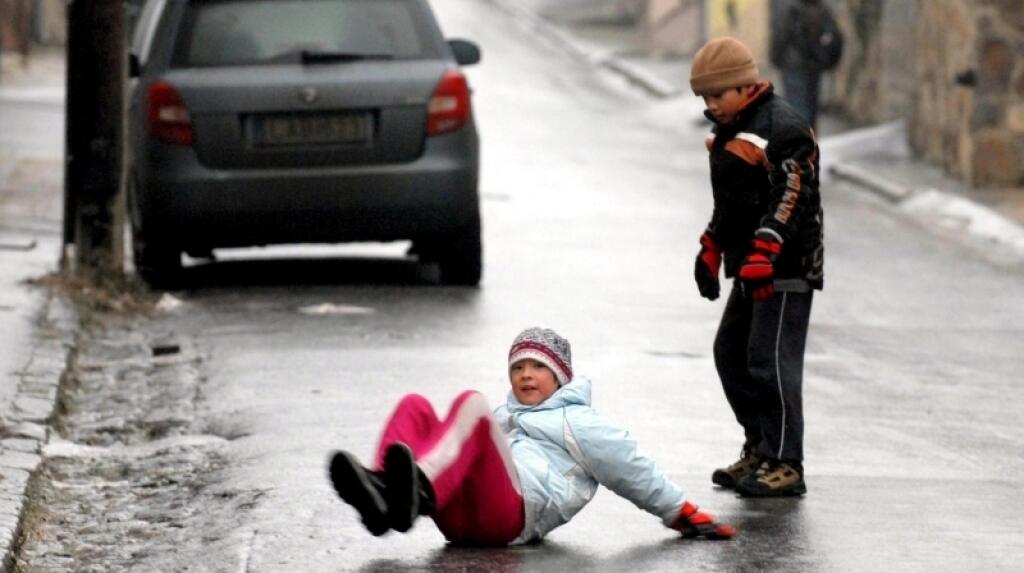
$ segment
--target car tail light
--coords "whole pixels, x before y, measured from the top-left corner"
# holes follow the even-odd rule
[[[162,81],[157,81],[150,86],[147,96],[147,108],[148,126],[151,134],[161,141],[174,144],[189,145],[193,144],[193,130],[189,113],[177,91],[169,83]]]
[[[468,84],[463,74],[455,70],[448,70],[441,78],[434,91],[428,103],[428,116],[427,131],[428,135],[437,135],[454,131],[464,126],[470,116],[470,94]]]

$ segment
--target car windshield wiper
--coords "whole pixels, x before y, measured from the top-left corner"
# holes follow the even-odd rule
[[[360,53],[338,52],[323,52],[303,50],[300,55],[303,64],[327,63],[369,60],[386,60],[395,58],[392,54],[377,53],[379,54]]]

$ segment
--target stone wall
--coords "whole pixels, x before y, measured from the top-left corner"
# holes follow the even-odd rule
[[[849,119],[860,124],[871,124],[904,117],[910,113],[915,88],[914,27],[917,2],[912,0],[843,0],[834,4],[836,17],[845,39],[843,58],[834,74],[833,101]]]
[[[920,15],[916,34],[919,95],[911,115],[910,129],[911,145],[925,158],[943,165],[952,173],[977,186],[1024,186],[1024,3],[1019,0],[929,0],[919,4]]]

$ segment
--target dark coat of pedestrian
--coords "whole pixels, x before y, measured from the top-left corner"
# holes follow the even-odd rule
[[[773,14],[770,53],[771,63],[782,72],[783,94],[789,103],[801,113],[811,126],[816,128],[822,74],[836,66],[842,54],[843,36],[835,21],[834,16],[824,0],[780,0],[780,4]]]

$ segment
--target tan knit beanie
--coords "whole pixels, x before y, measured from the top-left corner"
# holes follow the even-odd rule
[[[696,54],[691,67],[690,85],[695,94],[700,96],[717,94],[729,89],[757,83],[759,79],[759,72],[751,52],[743,43],[733,37],[722,37],[709,40]]]

